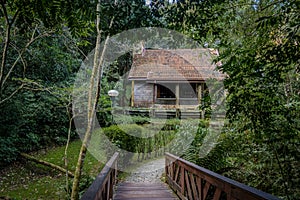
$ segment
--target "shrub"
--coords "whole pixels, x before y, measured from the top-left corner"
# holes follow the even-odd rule
[[[127,162],[128,165],[128,160],[132,158],[133,154],[133,153],[137,152],[137,148],[143,138],[141,137],[143,133],[143,128],[135,124],[125,124],[123,125],[118,125],[120,126],[114,125],[106,128],[102,128],[104,133],[117,148],[122,149],[127,151],[129,153],[122,153],[120,156],[120,160],[119,162],[121,166],[125,166]],[[116,149],[107,149],[107,157],[111,157],[114,152],[118,150]]]
[[[175,118],[171,119],[166,120],[165,124],[162,129],[163,130],[174,130],[178,129],[178,128],[180,124],[180,120]]]
[[[123,115],[118,115],[114,117],[115,122],[118,124],[136,124],[141,125],[150,123],[150,119],[149,117],[137,116],[124,115],[122,114]]]
[[[16,160],[17,156],[19,152],[17,148],[15,147],[14,143],[14,138],[12,137],[0,137],[0,169],[6,165],[6,164]]]

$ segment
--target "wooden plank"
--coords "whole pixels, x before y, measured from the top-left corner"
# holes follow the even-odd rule
[[[193,194],[194,199],[200,199],[198,197],[198,193],[195,183],[194,175],[192,174],[190,174],[190,178],[191,186]]]
[[[202,83],[198,84],[198,102],[200,106],[202,102],[202,89],[201,84]]]
[[[205,117],[205,111],[203,110],[201,110],[201,118],[204,119]],[[204,84],[206,83],[200,83],[201,87],[201,94],[204,90]],[[203,98],[201,95],[201,100]]]
[[[165,189],[163,190],[151,190],[147,189],[139,190],[131,189],[133,190],[116,190],[118,191],[117,194],[128,194],[145,195],[153,195],[153,194],[157,195],[166,196],[170,196],[171,194],[172,193]]]
[[[132,80],[131,93],[131,107],[134,107],[134,80]]]
[[[183,167],[181,167],[180,172],[181,170],[180,175],[180,180],[181,192],[180,193],[184,195],[185,191],[185,183],[184,185],[185,180],[183,179],[185,179],[184,175],[185,171]]]
[[[174,190],[177,194],[177,192],[180,193],[181,193],[181,186],[176,183],[177,182],[172,181],[170,177],[167,177],[167,181],[168,183],[171,188],[172,190],[173,188],[173,192]]]
[[[216,190],[214,194],[213,200],[219,200],[221,196],[222,190],[221,190],[217,188],[216,189]]]
[[[152,198],[157,197],[155,198],[159,197],[168,198],[173,198],[173,196],[171,194],[163,192],[151,191],[148,192],[144,191],[139,191],[141,192],[135,191],[129,191],[125,192],[118,192],[115,197],[116,198],[127,197],[125,198],[133,197],[131,198],[144,197]]]
[[[202,194],[202,181],[200,177],[196,176],[196,180],[198,192],[198,199],[201,200],[203,199]]]
[[[151,190],[152,192],[152,190],[159,191],[165,191],[165,188],[160,187],[162,186],[158,187],[160,186],[154,187],[146,187],[148,186],[142,187],[125,187],[127,186],[121,187],[120,186],[118,187],[117,188],[118,191],[123,191],[121,192],[126,191],[147,191]]]
[[[166,197],[168,198],[160,197],[155,198],[147,197],[139,197],[135,198],[131,197],[125,198],[127,197],[120,197],[122,198],[116,197],[118,198],[114,198],[114,200],[135,200],[133,199],[140,200],[155,200],[153,199],[158,200],[178,200],[178,198],[172,198]]]
[[[175,91],[176,103],[176,109],[180,108],[179,107],[179,97],[180,99],[179,90],[179,84],[177,83],[175,87]]]
[[[257,196],[250,195],[252,194],[239,188],[232,188],[231,191],[231,197],[233,198],[240,199],[255,200],[262,200],[265,199]]]
[[[192,199],[193,198],[192,195],[192,191],[191,190],[189,176],[187,170],[185,173],[185,181],[188,195],[188,199]]]
[[[207,195],[210,185],[210,183],[206,182],[203,189],[203,199],[206,199]]]
[[[118,187],[143,187],[141,188],[146,187],[166,187],[165,184],[159,183],[146,183],[148,182],[142,183],[144,182],[138,183],[126,182],[122,182],[118,184]]]
[[[116,191],[114,198],[115,200],[117,199],[121,200],[132,199],[153,199],[151,200],[158,199],[171,200],[178,199],[175,195],[166,184],[156,183],[129,183],[125,182],[127,183],[121,183],[117,186]]]
[[[175,181],[176,183],[179,175],[180,166],[177,166],[175,176],[174,182]]]
[[[111,192],[110,187],[111,189],[111,174],[109,174],[108,177],[108,181],[106,186],[106,190],[105,188],[107,194],[106,195],[106,200],[109,200],[111,195],[113,195],[109,192]]]
[[[169,172],[172,179],[173,181],[174,179],[174,162],[169,165],[170,167],[170,171]]]

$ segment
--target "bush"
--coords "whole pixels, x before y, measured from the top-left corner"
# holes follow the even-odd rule
[[[149,117],[137,116],[124,115],[122,114],[123,115],[118,115],[114,117],[114,121],[118,124],[137,124],[139,125],[148,124],[150,123],[150,119]]]
[[[17,156],[19,152],[17,148],[14,146],[14,142],[12,137],[0,137],[0,169],[6,165],[6,164],[16,160]]]
[[[143,125],[144,124],[149,124],[150,122],[150,118],[148,117],[136,116],[132,116],[133,122],[137,124]]]
[[[178,128],[180,125],[180,120],[175,118],[171,119],[166,120],[165,124],[162,129],[163,130],[174,130],[178,129]]]
[[[137,146],[141,141],[143,138],[141,137],[143,133],[143,128],[135,124],[125,124],[123,125],[113,125],[109,127],[103,128],[104,133],[117,148],[124,150],[125,150],[129,153],[124,153],[124,154],[120,156],[119,162],[121,166],[125,166],[127,162],[129,165],[128,160],[132,158],[133,154],[133,153],[137,152]],[[117,149],[107,149],[107,157],[111,157],[116,150],[117,152]]]

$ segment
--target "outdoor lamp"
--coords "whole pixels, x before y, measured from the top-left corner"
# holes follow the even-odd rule
[[[108,93],[109,97],[110,96],[112,103],[112,107],[114,107],[115,103],[115,96],[116,98],[119,94],[120,93],[116,90],[109,90]]]

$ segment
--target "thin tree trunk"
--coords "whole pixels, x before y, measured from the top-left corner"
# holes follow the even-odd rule
[[[50,163],[46,161],[40,160],[34,157],[29,155],[29,154],[24,153],[20,153],[21,156],[27,159],[43,165],[47,166],[62,172],[64,173],[68,173],[68,176],[73,177],[74,177],[74,174],[72,172],[68,171],[65,169],[59,166],[52,163]]]
[[[68,168],[69,168],[68,161],[68,149],[71,137],[71,132],[73,119],[76,117],[75,115],[71,116],[69,108],[70,104],[69,103],[66,107],[66,112],[68,113],[69,119],[68,135],[67,142],[65,147],[64,158],[64,164],[66,171],[66,186],[67,194],[69,194],[69,183]],[[69,101],[70,103],[70,98]]]
[[[6,7],[6,4],[4,0],[3,2],[1,2],[2,13],[4,16],[5,21],[6,25],[5,36],[5,40],[2,55],[2,59],[0,69],[0,94],[2,94],[2,79],[4,74],[4,70],[6,63],[7,59],[8,49],[10,41],[10,39],[11,29],[18,16],[19,12],[19,8],[16,12],[10,22],[8,14]]]
[[[6,8],[5,3],[1,3],[2,11],[2,12],[4,15],[5,20],[6,24],[7,28],[6,26],[5,40],[2,54],[2,58],[0,70],[0,86],[1,86],[3,74],[4,72],[4,68],[6,64],[6,60],[8,49],[10,38],[11,25],[9,21],[7,12]],[[2,92],[2,87],[0,87],[0,95]]]
[[[106,38],[103,48],[102,52],[100,52],[101,37],[100,22],[100,0],[99,0],[97,4],[97,18],[96,22],[97,32],[96,46],[94,54],[94,60],[92,74],[90,80],[90,84],[88,94],[88,122],[84,137],[78,158],[72,187],[71,200],[79,200],[79,184],[81,177],[82,170],[83,164],[86,154],[88,142],[90,138],[93,122],[95,116],[95,112],[98,98],[100,93],[101,75],[102,69],[102,65],[109,38],[109,34]],[[109,28],[111,29],[114,18],[114,16],[111,20]],[[94,87],[97,87],[95,97],[93,98]],[[116,5],[116,0],[115,3]]]

